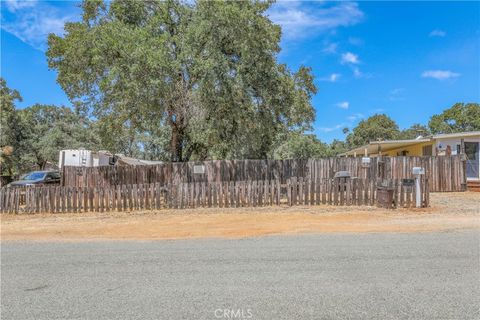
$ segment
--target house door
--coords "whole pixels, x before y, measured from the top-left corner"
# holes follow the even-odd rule
[[[467,159],[466,163],[467,173],[467,178],[478,179],[479,177],[479,168],[480,164],[479,157],[479,143],[475,142],[465,142],[465,151]]]

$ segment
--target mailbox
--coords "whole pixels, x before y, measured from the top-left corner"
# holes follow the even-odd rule
[[[425,171],[424,168],[420,167],[413,167],[412,169],[412,173],[415,177],[415,188],[416,206],[417,208],[421,207],[421,194],[420,179],[420,175],[425,175]]]
[[[334,177],[335,179],[340,178],[350,178],[351,176],[350,172],[348,171],[339,171],[335,173]]]
[[[415,175],[424,175],[425,173],[425,172],[424,168],[420,167],[413,167],[412,170],[412,174]]]
[[[351,175],[349,171],[339,171],[335,173],[334,178],[335,179],[340,181],[340,185],[338,187],[340,192],[343,188],[343,190],[346,190],[346,181],[351,178]]]
[[[362,165],[362,167],[369,167],[371,162],[371,158],[369,157],[362,157],[361,163]]]

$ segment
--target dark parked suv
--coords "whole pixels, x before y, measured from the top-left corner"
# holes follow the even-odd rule
[[[19,180],[10,183],[6,187],[19,187],[28,186],[41,185],[60,184],[60,173],[57,171],[34,171],[25,175]]]

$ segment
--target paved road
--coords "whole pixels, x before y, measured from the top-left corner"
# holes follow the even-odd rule
[[[1,320],[12,319],[337,319],[476,319],[480,318],[479,234],[475,230],[461,232],[412,234],[356,234],[314,235],[252,238],[240,240],[188,240],[145,242],[23,243],[1,243]]]

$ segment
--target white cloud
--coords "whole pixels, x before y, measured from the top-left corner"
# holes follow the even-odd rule
[[[353,72],[355,77],[358,78],[362,77],[363,74],[362,73],[358,67],[354,67],[356,68],[353,68]]]
[[[340,102],[336,104],[336,106],[342,109],[348,109],[349,107],[349,102],[347,101],[342,101],[344,102]]]
[[[369,73],[363,73],[357,65],[361,63],[358,55],[351,52],[346,52],[341,55],[341,61],[340,59],[341,64],[348,65],[349,65],[352,70],[354,78],[370,78],[373,76]]]
[[[360,113],[355,113],[357,114],[352,114],[352,115],[347,117],[347,119],[349,122],[353,122],[357,120],[359,120],[365,118],[364,114]]]
[[[349,2],[326,2],[322,1],[314,2],[290,1],[281,1],[276,3],[268,10],[267,15],[274,23],[279,24],[282,28],[282,34],[289,39],[294,39],[305,36],[308,34],[328,31],[341,27],[354,25],[361,21],[364,15],[359,8],[357,3]]]
[[[341,57],[341,63],[344,64],[358,64],[360,63],[358,55],[355,54],[350,52],[345,52],[347,53],[343,53]]]
[[[48,34],[53,33],[58,35],[62,35],[65,22],[72,21],[74,17],[63,14],[53,6],[46,2],[28,1],[8,1],[5,3],[7,8],[12,14],[8,15],[2,13],[1,22],[1,28],[10,33],[29,45],[38,50],[45,51],[47,38]]]
[[[331,82],[335,82],[339,80],[338,79],[342,76],[340,74],[334,73],[329,76],[331,77],[329,77]]]
[[[13,13],[18,10],[35,6],[38,2],[35,0],[29,0],[31,1],[25,0],[2,0],[6,6],[7,10]]]
[[[438,29],[434,29],[436,30],[431,31],[429,35],[431,37],[444,37],[446,36],[446,32]]]
[[[320,78],[321,81],[336,82],[338,81],[341,76],[342,75],[337,73],[333,73],[328,76],[323,78]]]
[[[323,132],[331,132],[346,128],[351,128],[355,122],[365,118],[365,115],[361,113],[356,113],[351,115],[346,118],[346,123],[345,121],[339,124],[335,125],[331,127],[321,127],[317,129]]]
[[[338,43],[329,43],[323,48],[322,52],[329,54],[333,54],[336,53],[338,45]]]
[[[352,68],[353,73],[354,77],[358,79],[362,78],[365,79],[369,79],[373,77],[374,76],[370,73],[366,73],[362,72],[359,68],[355,66],[355,67]]]
[[[404,95],[403,97],[404,89],[405,88],[395,88],[390,91],[388,97],[389,100],[394,101],[404,100]]]
[[[439,80],[445,80],[452,79],[456,78],[460,76],[460,74],[447,70],[426,70],[428,71],[424,71],[421,75],[421,77],[426,78],[431,78]]]
[[[346,125],[345,123],[341,123],[341,124],[336,125],[332,127],[320,127],[319,130],[323,132],[330,132],[335,131],[341,129],[343,129]]]

